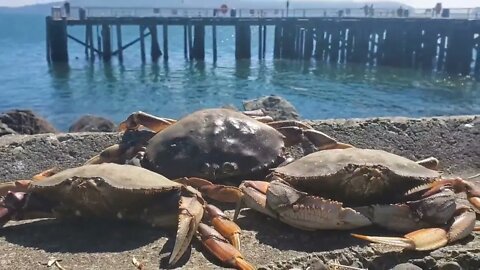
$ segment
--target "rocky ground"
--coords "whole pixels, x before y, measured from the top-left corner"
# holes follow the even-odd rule
[[[135,269],[131,261],[134,257],[145,265],[145,269],[166,268],[166,260],[173,245],[174,231],[166,231],[133,224],[117,224],[97,222],[60,222],[48,220],[38,220],[33,222],[10,222],[0,233],[0,269],[43,269],[51,258],[57,258],[65,269]],[[276,222],[261,215],[245,209],[238,222],[244,230],[242,237],[242,250],[247,259],[262,269],[322,269],[326,265],[333,269],[338,265],[374,269],[388,269],[400,263],[408,262],[427,269],[480,269],[480,235],[476,233],[462,241],[432,252],[421,252],[403,251],[378,245],[370,245],[350,237],[349,232],[324,231],[318,232],[304,232]],[[309,122],[319,129],[342,141],[361,147],[382,149],[414,159],[436,156],[442,163],[442,170],[449,175],[469,176],[480,172],[480,117],[462,116],[419,119],[392,118],[386,119],[314,121]],[[118,141],[120,137],[115,133],[78,133],[72,134],[17,135],[0,137],[0,179],[8,180],[27,178],[40,171],[55,166],[64,168],[78,165],[105,147]],[[187,269],[199,269],[222,268],[207,254],[199,243],[195,241],[191,250],[176,267]],[[377,228],[367,228],[355,232],[377,234],[389,234]],[[231,214],[232,207],[226,206],[227,213]]]

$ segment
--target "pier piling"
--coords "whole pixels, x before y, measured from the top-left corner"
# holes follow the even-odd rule
[[[145,30],[145,26],[144,25],[140,25],[139,30],[140,37],[140,41],[141,59],[142,63],[144,63],[146,62],[145,45],[145,38],[144,34]]]
[[[193,25],[189,24],[187,26],[187,32],[188,50],[188,58],[189,60],[193,60],[193,57],[194,55],[192,51],[193,51],[192,32],[192,26]]]
[[[478,74],[480,70],[479,42],[480,38],[480,20],[476,19],[389,18],[329,17],[293,17],[283,18],[245,17],[239,12],[237,17],[165,17],[161,16],[147,17],[97,17],[77,19],[64,18],[58,19],[46,18],[46,42],[47,62],[68,62],[68,38],[84,46],[86,57],[93,61],[95,52],[107,62],[113,56],[118,56],[119,62],[123,61],[125,49],[140,40],[141,60],[145,63],[145,37],[151,34],[151,57],[154,62],[163,54],[165,61],[168,61],[168,26],[173,25],[183,26],[184,57],[188,60],[205,61],[205,26],[212,26],[212,40],[213,62],[218,62],[218,27],[233,26],[235,30],[235,59],[251,59],[251,27],[258,27],[258,59],[265,59],[267,52],[267,26],[274,26],[273,45],[273,59],[298,59],[307,60],[313,57],[318,61],[343,64],[348,63],[357,63],[372,66],[383,65],[399,67],[414,68],[465,75]],[[122,46],[122,25],[135,25],[139,27],[140,34],[139,38]],[[71,25],[85,25],[85,41],[68,34],[66,28]],[[110,33],[112,26],[116,26],[117,50],[112,53]],[[157,28],[161,24],[163,28],[163,53],[159,45]],[[93,26],[97,26],[97,43],[95,47],[93,32]]]
[[[157,62],[158,60],[162,55],[162,54],[158,41],[158,36],[157,25],[149,25],[148,28],[150,32],[151,42],[151,56],[152,62]]]
[[[168,61],[169,56],[168,47],[168,26],[167,24],[163,24],[163,49],[164,61]]]
[[[205,58],[205,25],[201,24],[195,24],[194,26],[194,30],[193,51],[193,59],[197,60],[198,61],[203,61]]]
[[[238,59],[250,59],[251,57],[251,29],[249,24],[245,24],[240,22],[236,25],[235,30],[235,58]]]
[[[283,29],[281,25],[276,25],[274,29],[274,51],[273,55],[274,59],[279,59],[281,56],[281,49],[282,42],[281,44],[282,39],[282,35]]]
[[[51,62],[56,63],[64,63],[68,62],[68,49],[67,26],[67,22],[64,18],[64,20],[49,20],[48,23],[50,30],[48,31],[50,40],[49,42],[50,52],[49,54]]]
[[[212,25],[212,42],[213,58],[213,62],[216,63],[217,61],[217,30],[216,25]]]
[[[122,37],[121,25],[119,24],[117,24],[116,27],[117,44],[118,56],[119,62],[121,63],[123,62],[123,58]]]
[[[304,52],[303,59],[308,60],[312,58],[313,52],[314,39],[312,38],[314,37],[313,28],[310,27],[306,29],[305,35]]]
[[[112,53],[111,46],[111,36],[110,25],[106,24],[104,24],[103,23],[101,32],[102,34],[102,45],[103,49],[102,53],[103,59],[106,63],[107,62],[111,60]]]

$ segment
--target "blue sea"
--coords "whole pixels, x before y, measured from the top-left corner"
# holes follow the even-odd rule
[[[312,61],[273,61],[273,28],[268,28],[267,55],[266,60],[258,61],[257,28],[252,28],[252,59],[248,61],[234,61],[234,27],[220,27],[218,35],[218,60],[215,65],[212,60],[211,41],[211,30],[206,28],[206,62],[186,62],[183,55],[183,27],[169,27],[170,60],[166,64],[162,60],[157,63],[141,63],[139,45],[128,48],[124,53],[124,64],[119,64],[115,58],[109,65],[98,60],[92,63],[85,59],[84,48],[70,40],[69,45],[70,61],[68,65],[49,66],[46,61],[45,36],[45,19],[43,15],[28,15],[0,14],[0,113],[15,108],[31,109],[43,116],[61,130],[66,130],[76,119],[85,114],[100,115],[118,122],[126,118],[131,112],[140,110],[166,117],[177,118],[201,108],[231,105],[241,107],[242,101],[266,95],[279,95],[284,97],[296,107],[303,118],[314,119],[395,116],[419,117],[428,116],[471,114],[480,114],[480,83],[469,77],[453,77],[428,71],[357,65],[329,64]],[[123,44],[138,37],[138,27],[124,28]],[[84,27],[69,28],[70,34],[84,40]],[[145,42],[149,50],[150,39]],[[159,27],[159,37],[163,36]]]

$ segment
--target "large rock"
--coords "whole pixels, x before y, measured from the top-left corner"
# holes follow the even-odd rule
[[[6,125],[12,130],[19,134],[25,134],[29,135],[47,133],[57,133],[57,130],[46,120],[40,116],[30,110],[13,110],[0,114],[0,121]]]
[[[69,132],[112,132],[116,130],[116,125],[112,121],[102,117],[91,115],[84,115],[77,120],[69,129]]]
[[[272,117],[275,120],[289,120],[293,119],[295,120],[300,118],[299,114],[293,105],[285,99],[281,97],[272,95],[273,96],[269,96],[263,97],[256,99],[244,101],[243,104],[245,110],[253,110],[262,109],[267,115]]]

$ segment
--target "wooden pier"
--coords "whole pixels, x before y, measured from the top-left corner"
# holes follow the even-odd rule
[[[175,25],[184,27],[183,39],[185,59],[192,61],[205,61],[205,49],[213,51],[213,62],[217,61],[218,56],[217,43],[217,29],[223,26],[235,26],[235,59],[248,59],[252,58],[251,39],[258,38],[258,58],[317,60],[332,63],[359,63],[372,66],[381,65],[432,70],[465,75],[480,75],[480,20],[470,19],[395,18],[302,17],[294,18],[269,18],[255,17],[251,18],[233,17],[90,17],[78,19],[53,19],[50,15],[46,18],[47,48],[47,61],[52,62],[68,62],[68,39],[84,45],[86,57],[93,61],[96,55],[104,61],[109,61],[116,56],[121,63],[124,59],[127,48],[139,41],[141,50],[141,61],[147,62],[147,49],[144,38],[150,36],[150,59],[154,62],[159,61],[163,55],[163,61],[169,61],[169,27]],[[137,26],[139,30],[138,38],[125,44],[122,39],[122,26]],[[68,34],[68,26],[85,26],[85,39],[83,40]],[[205,48],[205,31],[212,31],[212,48]],[[101,27],[100,34],[95,43],[93,34],[93,27]],[[267,40],[267,28],[274,31],[274,40]],[[162,43],[158,42],[157,28],[162,27]],[[111,31],[116,33],[116,45],[112,46]],[[273,42],[273,52],[266,51],[266,44]],[[258,36],[252,34],[252,28],[258,28]]]

